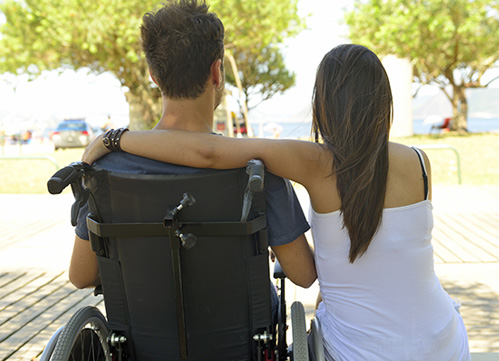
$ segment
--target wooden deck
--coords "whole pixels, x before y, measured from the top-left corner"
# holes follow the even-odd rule
[[[435,263],[495,263],[499,262],[499,212],[495,213],[459,213],[453,214],[445,213],[443,214],[435,213],[435,227],[432,234],[435,259]]]
[[[79,308],[88,305],[100,306],[103,301],[101,296],[95,298],[91,290],[77,290],[68,282],[66,272],[19,271],[0,274],[0,360],[31,360],[39,356],[44,347],[54,332]]]
[[[69,224],[70,198],[48,205],[53,198],[42,197],[37,199],[26,197],[18,204],[7,207],[5,202],[11,202],[17,198],[0,196],[0,228],[2,232],[0,238],[0,361],[10,360],[33,360],[40,356],[51,335],[79,308],[86,305],[95,305],[103,309],[102,296],[94,297],[92,290],[76,290],[68,281],[66,270],[72,244],[73,231]],[[458,298],[462,304],[461,312],[468,330],[471,352],[499,352],[499,211],[435,211],[435,227],[434,232],[435,266],[440,280],[451,296]],[[317,288],[301,290],[288,287],[287,293],[289,306],[293,299],[300,299],[305,305],[308,313],[312,314]],[[45,207],[51,208],[50,212],[39,212]]]

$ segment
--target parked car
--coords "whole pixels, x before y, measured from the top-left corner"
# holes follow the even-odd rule
[[[60,148],[65,148],[86,147],[95,136],[95,134],[91,126],[83,120],[79,119],[70,119],[59,123],[52,136],[52,139],[56,150]]]

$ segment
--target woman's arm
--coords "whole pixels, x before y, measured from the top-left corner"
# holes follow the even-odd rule
[[[261,159],[265,164],[267,170],[279,176],[298,182],[306,186],[313,178],[314,174],[323,174],[320,164],[324,156],[324,149],[318,144],[306,141],[247,138],[242,139],[225,137],[210,134],[176,130],[155,130],[151,131],[129,132],[124,133],[121,139],[121,149],[130,153],[160,161],[201,168],[227,169],[244,167],[250,159]],[[109,151],[102,145],[102,137],[98,137],[86,150],[82,160],[91,163]]]

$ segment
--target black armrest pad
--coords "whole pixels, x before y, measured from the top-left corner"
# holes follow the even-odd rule
[[[94,288],[94,296],[102,295],[103,294],[102,285],[99,285]]]

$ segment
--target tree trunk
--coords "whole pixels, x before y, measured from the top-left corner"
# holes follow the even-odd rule
[[[464,86],[453,86],[453,92],[451,101],[452,105],[453,112],[452,121],[450,129],[453,131],[462,132],[468,132],[467,127],[467,120],[468,108],[466,95]]]
[[[465,92],[466,88],[463,86],[459,88],[459,96],[460,110],[459,115],[456,122],[457,124],[457,130],[460,132],[468,132],[467,126],[468,108],[467,98]]]
[[[132,130],[150,130],[156,125],[160,118],[162,109],[161,98],[159,90],[155,89],[152,89],[153,98],[150,93],[145,91],[137,91],[133,92],[130,90],[125,94],[129,107],[130,120],[129,127]]]
[[[457,130],[457,124],[456,119],[458,119],[459,115],[459,100],[457,94],[456,88],[454,88],[453,91],[451,100],[452,108],[452,120],[450,125],[450,129],[453,130]]]
[[[248,116],[248,111],[247,107],[246,98],[242,99],[240,96],[244,94],[239,75],[237,65],[234,58],[230,53],[226,52],[226,56],[229,60],[231,64],[236,83],[237,87],[238,87],[240,100],[242,104],[243,115],[247,131],[248,138],[254,137],[253,131],[249,123]],[[237,131],[240,135],[240,131],[237,120],[236,121]]]

